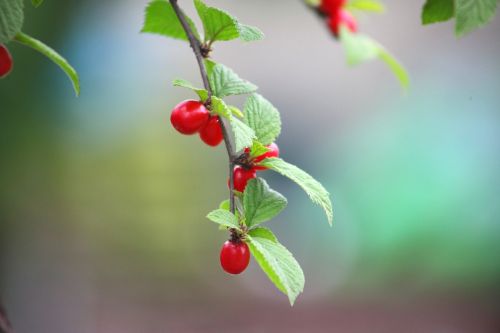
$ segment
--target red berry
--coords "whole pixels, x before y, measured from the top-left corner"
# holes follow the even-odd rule
[[[222,267],[227,273],[234,274],[239,274],[243,272],[247,267],[249,263],[250,259],[250,252],[248,246],[245,242],[228,240],[224,243],[220,253],[220,262]]]
[[[340,32],[340,26],[343,25],[347,27],[351,32],[355,33],[357,30],[357,23],[354,17],[351,13],[344,9],[340,9],[340,10],[329,17],[328,24],[330,29],[335,36],[338,37]]]
[[[13,61],[11,56],[8,50],[4,45],[0,44],[0,78],[2,78],[9,74],[12,69],[13,65]]]
[[[210,146],[216,146],[220,144],[223,140],[223,136],[222,129],[220,123],[220,119],[218,116],[214,116],[209,118],[209,119],[205,126],[200,129],[199,134],[203,142]]]
[[[326,14],[331,15],[335,13],[341,9],[346,4],[347,0],[322,0],[319,8],[322,12]]]
[[[274,142],[269,145],[266,147],[270,150],[265,153],[261,155],[256,157],[253,159],[253,163],[257,164],[263,160],[267,158],[275,157],[279,157],[279,148],[276,143],[275,144]],[[255,165],[253,168],[258,171],[266,170],[268,169],[267,167]],[[245,148],[245,153],[249,153],[250,149],[249,148]]]
[[[179,132],[183,134],[190,135],[195,133],[199,131],[207,122],[209,118],[209,112],[205,106],[201,102],[193,100],[187,100],[182,102],[175,106],[171,114],[170,120],[174,128]]]
[[[255,169],[248,169],[248,170],[240,166],[236,166],[234,169],[233,174],[234,188],[235,190],[243,193],[249,180],[254,178],[256,177],[256,173]],[[229,179],[228,181],[228,188],[229,186]]]

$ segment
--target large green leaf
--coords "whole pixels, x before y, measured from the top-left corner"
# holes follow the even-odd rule
[[[253,130],[240,120],[237,117],[231,116],[230,121],[231,126],[234,137],[235,147],[235,151],[238,152],[242,150],[247,147],[251,146],[255,137],[255,133]]]
[[[232,95],[248,94],[257,90],[257,86],[247,81],[242,79],[233,71],[229,68],[221,64],[216,64],[212,62],[207,62],[207,70],[209,74],[209,79],[212,91],[214,95],[220,98]]]
[[[271,189],[265,180],[261,178],[250,179],[244,191],[243,203],[244,207],[246,226],[251,227],[267,221],[279,214],[287,205],[287,199],[279,193]]]
[[[71,81],[76,95],[78,96],[80,92],[80,88],[79,79],[78,75],[75,69],[71,66],[67,60],[50,47],[38,40],[21,32],[15,36],[15,41],[32,48],[37,51],[49,58],[51,60],[63,70]]]
[[[458,36],[462,36],[478,28],[483,26],[489,22],[494,18],[497,8],[498,0],[455,0],[456,24],[455,31]]]
[[[8,42],[13,39],[15,35],[21,31],[23,24],[24,17],[23,10],[23,0],[0,0],[0,44],[4,44]]]
[[[255,259],[265,273],[278,289],[288,296],[291,305],[293,305],[298,295],[303,291],[305,280],[303,272],[300,266],[293,256],[284,246],[279,243],[277,239],[270,230],[262,228],[257,228],[250,231],[247,237],[250,250]]]
[[[280,115],[277,109],[267,100],[259,94],[252,94],[247,100],[244,107],[245,122],[254,130],[258,141],[265,145],[271,144],[279,135],[281,131],[281,124]]]
[[[211,43],[215,41],[226,41],[238,38],[242,39],[244,41],[251,41],[263,39],[264,35],[258,28],[239,23],[237,19],[228,13],[218,8],[208,6],[200,0],[195,0],[194,3],[204,28],[205,33],[204,40],[207,42]]]
[[[343,44],[348,64],[354,66],[377,58],[385,62],[399,81],[403,88],[408,88],[410,83],[408,73],[395,57],[390,54],[385,48],[371,38],[365,35],[357,33],[353,33],[344,27],[342,27],[341,30],[340,38]]]
[[[267,158],[260,163],[260,165],[267,167],[287,177],[299,185],[308,195],[313,202],[321,206],[325,212],[329,223],[331,226],[333,219],[333,210],[332,205],[328,191],[320,183],[307,173],[294,165],[290,164],[279,158]]]
[[[144,24],[141,32],[153,33],[176,39],[184,40],[188,40],[187,36],[171,4],[165,0],[152,0],[146,8]],[[195,25],[191,19],[185,15],[187,21],[191,29],[197,38],[199,39],[199,35]]]
[[[429,24],[446,21],[454,17],[454,0],[427,0],[423,8],[422,13],[422,17],[421,17],[423,25]]]

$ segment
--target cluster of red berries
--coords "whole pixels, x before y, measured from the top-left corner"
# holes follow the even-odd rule
[[[357,23],[355,18],[350,12],[345,9],[345,6],[348,0],[322,0],[319,8],[320,12],[328,17],[327,23],[331,31],[335,37],[339,37],[340,31],[340,27],[343,26],[347,27],[351,32],[357,32]]]
[[[198,133],[203,142],[210,146],[218,146],[223,140],[223,135],[219,117],[211,115],[209,111],[204,104],[199,101],[193,100],[186,100],[175,106],[171,114],[170,120],[175,129],[182,134],[191,135]]]
[[[187,100],[176,105],[172,111],[170,119],[173,126],[180,133],[186,135],[192,135],[198,133],[203,142],[211,146],[218,146],[224,139],[219,117],[211,114],[207,108],[202,102],[194,100]],[[256,172],[265,170],[268,168],[257,164],[265,159],[279,156],[279,149],[276,143],[272,143],[267,146],[268,151],[256,157],[251,157],[250,152],[250,148],[245,148],[243,154],[237,159],[233,174],[234,189],[240,192],[244,192],[247,184],[250,179],[256,178]],[[248,245],[240,239],[232,239],[225,242],[221,250],[220,257],[221,266],[227,272],[231,274],[239,274],[245,270],[249,263],[250,255]]]
[[[8,50],[4,45],[0,44],[0,78],[2,78],[8,75],[12,69],[13,65],[13,61],[11,56]]]

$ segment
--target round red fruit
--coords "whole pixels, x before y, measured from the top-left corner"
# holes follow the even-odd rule
[[[256,177],[256,173],[255,169],[251,168],[252,169],[246,169],[240,166],[236,166],[234,169],[233,174],[234,188],[235,190],[243,193],[249,180],[254,178]],[[228,187],[229,185],[229,180],[228,182]]]
[[[0,44],[0,78],[2,78],[8,75],[12,69],[13,65],[13,61],[11,55],[8,50],[4,45]]]
[[[223,140],[223,134],[222,129],[220,123],[220,118],[217,116],[211,116],[205,126],[200,129],[199,134],[203,142],[210,146],[216,146],[220,144]]]
[[[335,13],[345,6],[347,0],[322,0],[319,8],[322,12],[326,14],[331,15]]]
[[[340,32],[340,28],[342,25],[348,28],[351,32],[355,33],[357,30],[357,24],[356,20],[352,14],[348,10],[341,9],[335,14],[331,15],[328,21],[329,28],[335,37],[339,37]]]
[[[210,117],[209,112],[202,102],[194,100],[187,100],[176,105],[172,111],[171,115],[170,120],[174,128],[179,132],[186,135],[196,134],[201,128],[205,126]]]
[[[248,246],[245,242],[241,241],[235,241],[229,240],[224,243],[220,253],[220,262],[222,267],[227,273],[234,274],[239,274],[243,272],[247,267],[249,263],[250,259],[250,252]]]

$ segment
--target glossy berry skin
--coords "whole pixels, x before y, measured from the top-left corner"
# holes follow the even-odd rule
[[[256,157],[253,159],[253,163],[257,164],[263,160],[267,158],[275,157],[279,157],[279,148],[277,144],[273,142],[269,145],[266,147],[270,150],[265,153],[261,155]],[[269,169],[267,167],[255,165],[253,168],[258,171],[263,171]],[[246,147],[245,152],[245,153],[249,153],[251,149],[247,148]]]
[[[199,134],[203,142],[210,146],[214,147],[220,144],[223,140],[223,134],[222,129],[220,123],[220,118],[217,116],[211,116],[205,126],[200,129]]]
[[[170,120],[174,128],[179,132],[186,135],[191,135],[197,133],[201,128],[205,126],[210,116],[209,112],[205,106],[201,102],[194,100],[187,100],[176,105],[172,111],[171,115]]]
[[[347,0],[322,0],[320,5],[319,8],[324,14],[331,15],[337,12],[343,7],[347,4]]]
[[[13,61],[11,56],[8,50],[4,45],[0,44],[0,78],[2,78],[8,75],[12,69],[13,65]]]
[[[234,274],[239,274],[243,272],[248,266],[250,259],[250,252],[248,246],[245,242],[228,240],[224,243],[220,253],[220,262],[222,267],[227,273]]]
[[[335,37],[339,37],[340,32],[340,28],[342,25],[348,28],[353,33],[357,32],[357,23],[354,17],[351,13],[344,9],[340,9],[337,13],[331,15],[328,21],[328,25],[331,31]]]
[[[233,171],[234,187],[235,190],[243,193],[249,180],[255,178],[256,176],[256,169],[252,168],[248,170],[240,166],[236,166]],[[228,187],[229,185],[229,180],[228,182]]]

